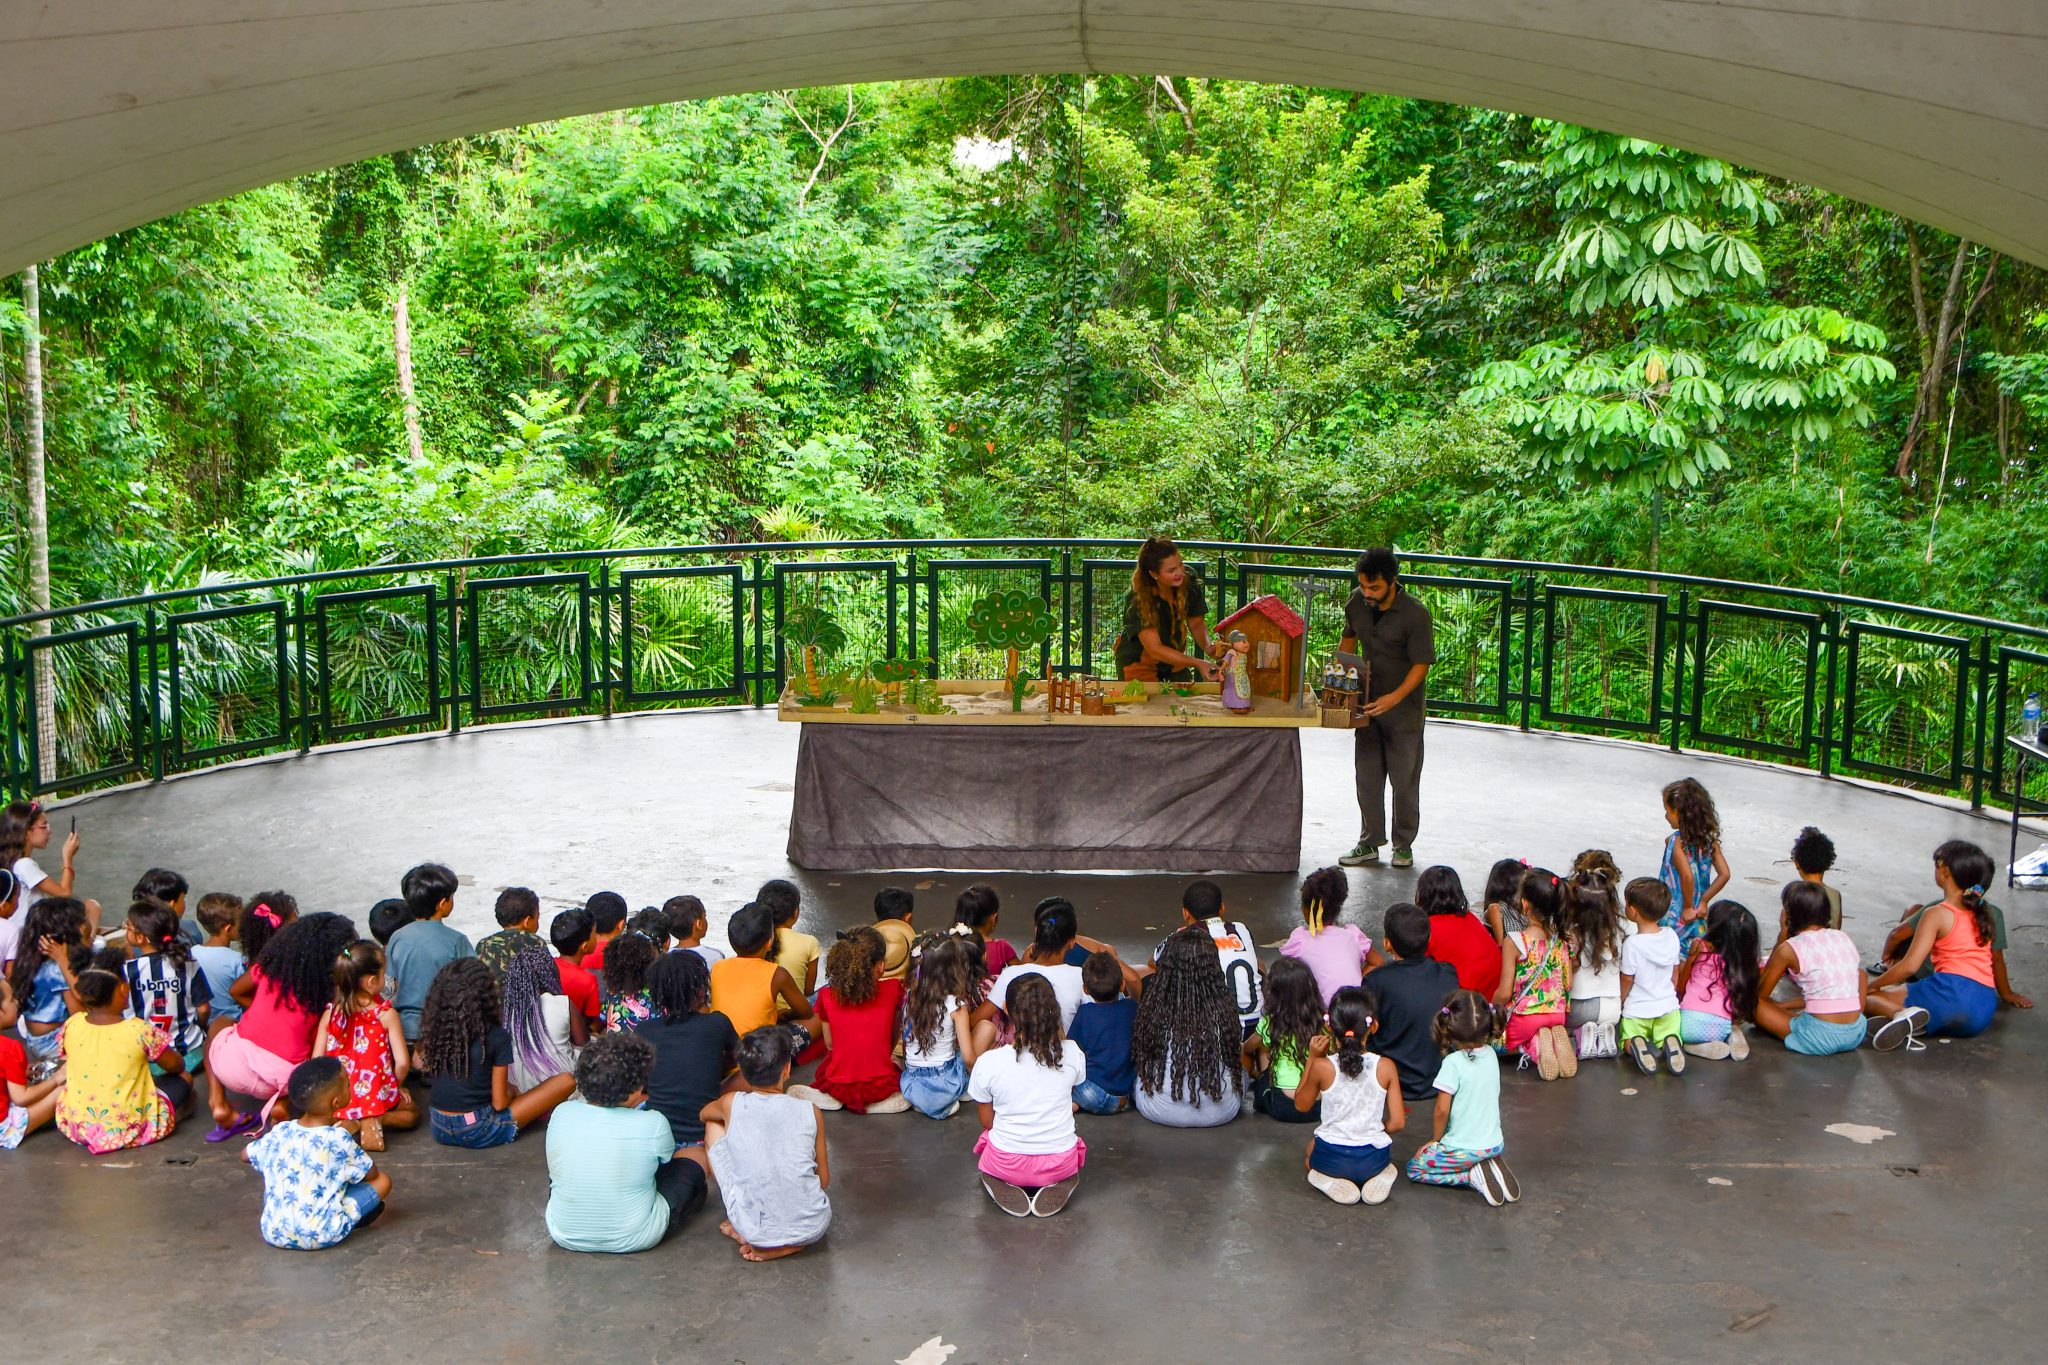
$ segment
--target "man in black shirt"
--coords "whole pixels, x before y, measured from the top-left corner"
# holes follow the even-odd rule
[[[1355,775],[1362,824],[1358,843],[1338,861],[1347,866],[1378,865],[1387,834],[1384,787],[1393,791],[1392,861],[1395,867],[1413,866],[1412,845],[1419,828],[1419,788],[1423,757],[1426,673],[1436,660],[1431,613],[1398,584],[1399,562],[1390,548],[1373,548],[1361,555],[1355,565],[1359,586],[1345,603],[1345,631],[1339,649],[1363,656],[1369,665],[1364,710],[1373,723],[1355,731]]]

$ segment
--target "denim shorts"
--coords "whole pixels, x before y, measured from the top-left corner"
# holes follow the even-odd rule
[[[1785,1042],[1789,1050],[1809,1055],[1830,1055],[1852,1051],[1860,1047],[1866,1037],[1866,1025],[1862,1019],[1844,1022],[1829,1022],[1803,1012],[1793,1016]]]
[[[1929,1016],[1925,1031],[1932,1035],[1966,1038],[1981,1034],[1989,1027],[1997,1012],[1998,998],[1995,989],[1971,978],[1952,973],[1938,973],[1908,984],[1905,999],[1907,1004],[1925,1009]]]
[[[1093,1081],[1084,1080],[1072,1090],[1072,1100],[1084,1112],[1094,1115],[1108,1115],[1118,1113],[1131,1107],[1130,1097],[1111,1094]]]
[[[367,1182],[358,1182],[347,1187],[342,1193],[342,1200],[354,1209],[356,1223],[360,1223],[377,1209],[381,1203],[381,1195]]]
[[[1319,1173],[1361,1184],[1373,1178],[1389,1166],[1391,1159],[1391,1146],[1351,1146],[1331,1144],[1318,1137],[1313,1142],[1310,1158],[1310,1168]]]
[[[512,1143],[516,1138],[520,1129],[508,1110],[482,1109],[459,1115],[451,1115],[430,1108],[430,1130],[435,1141],[444,1145],[472,1149],[483,1149]]]
[[[936,1119],[945,1116],[950,1107],[963,1098],[968,1082],[968,1072],[957,1050],[946,1062],[934,1067],[905,1067],[899,1078],[899,1091],[914,1109],[928,1117]]]

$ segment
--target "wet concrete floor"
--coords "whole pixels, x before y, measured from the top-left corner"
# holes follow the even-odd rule
[[[1797,1058],[1766,1042],[1746,1064],[1696,1062],[1682,1079],[1589,1062],[1574,1081],[1506,1078],[1504,1124],[1525,1200],[1496,1211],[1469,1193],[1401,1184],[1381,1208],[1332,1206],[1301,1180],[1302,1132],[1253,1116],[1211,1132],[1163,1130],[1133,1115],[1080,1119],[1091,1162],[1070,1211],[1053,1220],[1011,1220],[973,1186],[971,1118],[831,1116],[835,1225],[824,1247],[766,1267],[741,1262],[708,1215],[657,1251],[618,1259],[554,1249],[541,1222],[548,1187],[540,1132],[496,1152],[464,1153],[400,1134],[380,1161],[397,1183],[387,1218],[343,1247],[314,1255],[271,1251],[255,1236],[260,1184],[234,1151],[205,1145],[196,1119],[157,1147],[95,1159],[47,1130],[0,1159],[0,1300],[13,1327],[79,1358],[144,1349],[165,1360],[485,1357],[508,1360],[900,1361],[935,1337],[928,1361],[1220,1360],[1271,1351],[1449,1360],[2038,1360],[2048,1315],[2030,1244],[2044,1223],[2042,1015],[2006,1010],[1986,1036],[1906,1054]],[[81,891],[115,905],[147,864],[178,866],[199,890],[285,886],[306,907],[362,915],[414,861],[443,859],[465,876],[454,924],[481,935],[499,886],[532,885],[551,909],[611,887],[637,906],[686,890],[704,896],[717,922],[769,875],[799,880],[813,932],[866,920],[873,890],[891,880],[917,888],[921,920],[944,920],[962,874],[802,874],[783,858],[796,730],[755,712],[727,712],[508,728],[261,763],[79,801]],[[1946,837],[1972,838],[2004,862],[2004,825],[1938,804],[1753,765],[1476,726],[1433,726],[1418,860],[1452,862],[1475,894],[1494,856],[1564,866],[1582,846],[1610,848],[1628,876],[1652,872],[1665,830],[1656,791],[1674,775],[1699,775],[1719,802],[1736,895],[1771,916],[1792,833],[1812,821],[1836,838],[1850,933],[1870,949],[1903,904],[1933,897],[1926,854]],[[1077,901],[1085,930],[1137,952],[1174,922],[1182,874],[996,876],[1010,937],[1023,933],[1032,901],[1055,888]],[[1335,858],[1355,837],[1347,740],[1306,732],[1304,870]],[[2017,986],[2048,997],[2048,895],[2003,891]],[[1293,923],[1296,877],[1222,877],[1234,912],[1271,944]],[[1354,870],[1346,916],[1376,933],[1382,908],[1409,895],[1412,873]]]

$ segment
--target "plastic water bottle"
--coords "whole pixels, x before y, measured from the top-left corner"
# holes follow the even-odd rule
[[[2039,744],[2042,718],[2042,706],[2039,691],[2031,691],[2027,696],[2022,710],[2020,731],[2022,738],[2029,742]]]

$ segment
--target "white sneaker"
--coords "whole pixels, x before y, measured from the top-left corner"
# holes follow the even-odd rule
[[[841,1101],[808,1085],[798,1084],[785,1087],[785,1092],[788,1096],[812,1103],[817,1108],[824,1111],[837,1111],[845,1108]]]
[[[1731,1028],[1730,1036],[1727,1041],[1729,1059],[1737,1061],[1746,1060],[1750,1053],[1750,1046],[1743,1028],[1738,1024]]]
[[[1498,1207],[1506,1202],[1506,1193],[1488,1161],[1481,1161],[1467,1172],[1467,1182],[1490,1206]]]
[[[1361,1202],[1370,1205],[1377,1205],[1386,1201],[1396,1181],[1397,1171],[1395,1164],[1390,1161],[1389,1165],[1361,1187]]]
[[[1884,1052],[1895,1050],[1918,1038],[1924,1031],[1929,1015],[1922,1007],[1908,1006],[1879,1026],[1872,1035],[1871,1044],[1874,1050]]]
[[[1308,1183],[1339,1205],[1351,1205],[1360,1202],[1361,1190],[1357,1183],[1311,1170],[1307,1174]]]
[[[868,1106],[864,1112],[868,1114],[894,1114],[906,1112],[911,1108],[910,1102],[898,1092]]]

